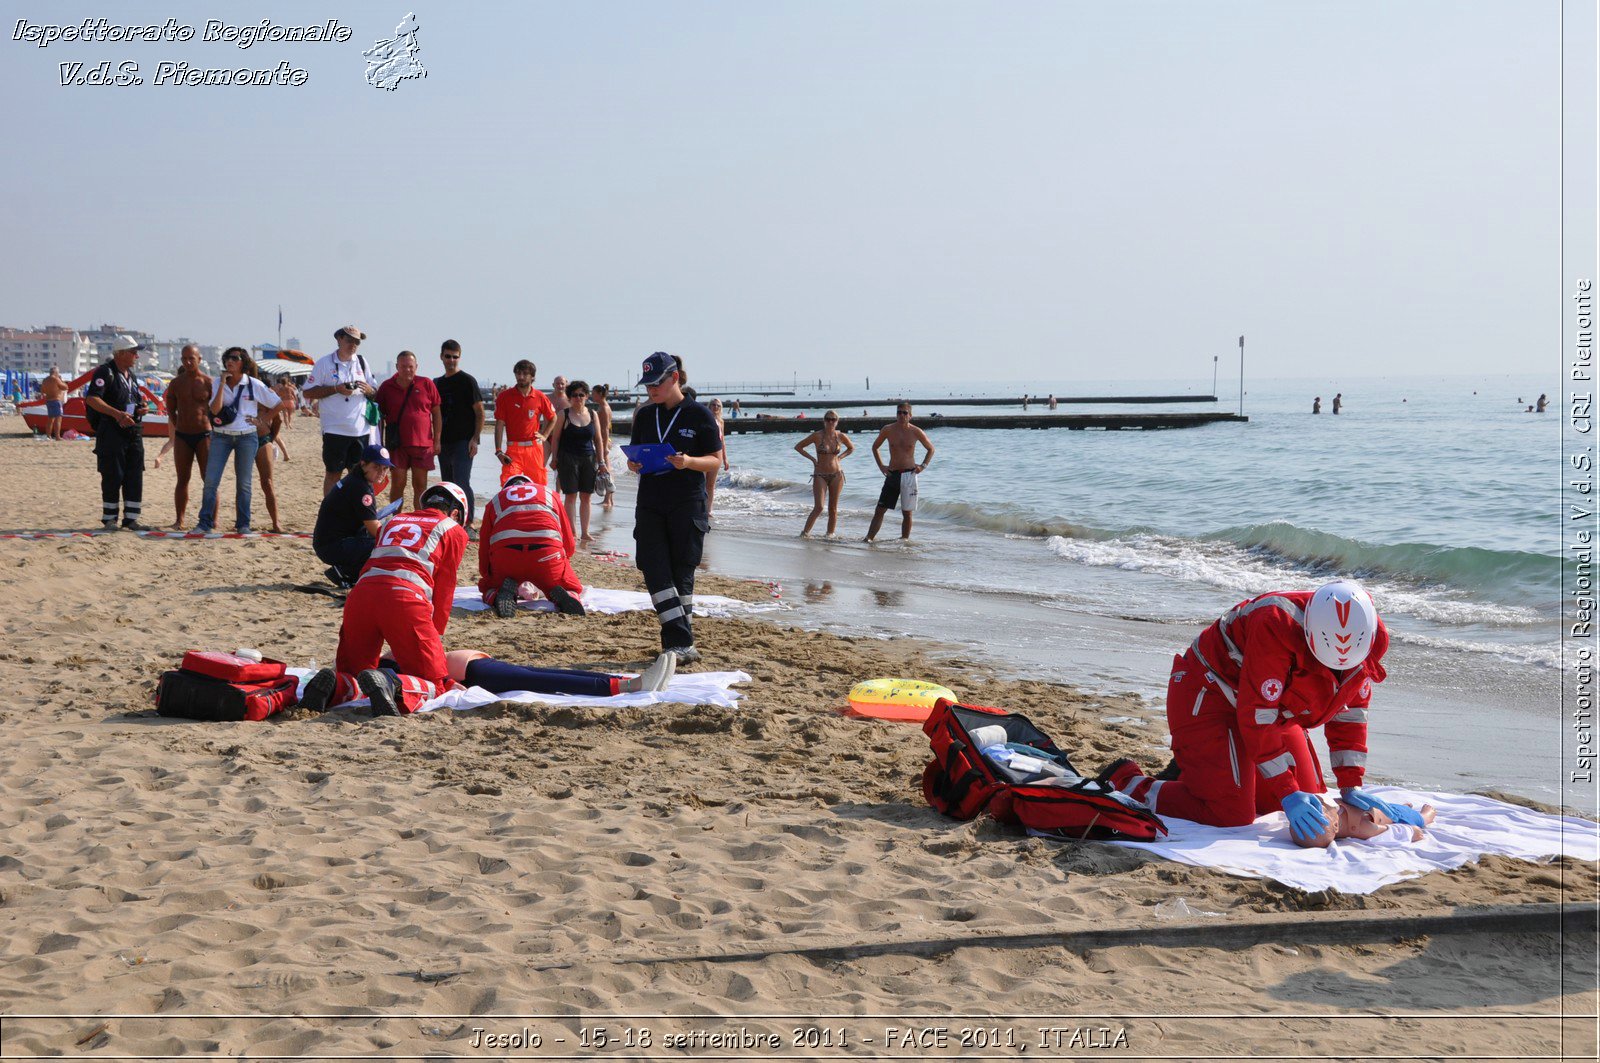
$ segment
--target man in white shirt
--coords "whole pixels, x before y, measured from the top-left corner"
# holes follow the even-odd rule
[[[359,462],[372,426],[365,417],[366,403],[376,395],[375,378],[357,348],[366,336],[356,326],[344,326],[334,333],[338,346],[337,351],[319,359],[307,379],[303,394],[307,400],[317,400],[323,437],[324,491],[325,497],[348,469]]]

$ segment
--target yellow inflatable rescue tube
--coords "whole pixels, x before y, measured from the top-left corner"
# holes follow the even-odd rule
[[[914,722],[925,722],[939,698],[957,700],[956,695],[948,687],[923,681],[897,678],[877,678],[864,681],[851,688],[848,697],[850,705],[845,714],[859,717]]]

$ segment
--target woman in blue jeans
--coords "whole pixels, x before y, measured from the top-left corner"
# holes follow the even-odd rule
[[[236,531],[250,533],[253,474],[259,444],[256,423],[258,414],[264,409],[276,408],[281,401],[274,391],[257,379],[255,367],[243,347],[231,347],[223,354],[223,376],[214,382],[210,410],[213,428],[197,530],[206,533],[214,531],[218,501],[218,490],[231,455],[234,463],[236,483]]]

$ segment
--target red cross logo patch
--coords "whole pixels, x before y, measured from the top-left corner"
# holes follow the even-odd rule
[[[373,496],[369,494],[363,495],[362,505],[370,507],[373,503]]]
[[[1361,685],[1359,692],[1359,697],[1363,699],[1369,698],[1371,693],[1371,679],[1366,677]]]
[[[1282,695],[1284,688],[1282,681],[1275,678],[1264,680],[1260,688],[1261,695],[1267,702],[1276,702]]]

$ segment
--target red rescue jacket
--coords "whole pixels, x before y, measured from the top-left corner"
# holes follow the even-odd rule
[[[576,551],[577,541],[560,495],[553,484],[516,484],[501,489],[485,508],[480,525],[478,558],[481,579],[489,579],[489,556],[493,546],[510,543],[559,548],[569,560]]]
[[[401,590],[419,591],[432,602],[434,626],[441,636],[445,632],[453,602],[458,570],[468,543],[467,532],[452,518],[433,509],[425,509],[417,512],[395,514],[382,525],[372,555],[359,574],[358,583],[372,581]]]
[[[1304,610],[1313,592],[1270,592],[1240,603],[1197,636],[1186,655],[1186,662],[1203,669],[1208,682],[1224,699],[1207,699],[1202,711],[1235,713],[1247,756],[1257,767],[1260,785],[1279,800],[1296,789],[1283,736],[1289,726],[1310,729],[1324,725],[1335,777],[1340,788],[1362,785],[1367,753],[1367,719],[1373,685],[1387,678],[1382,662],[1390,638],[1380,618],[1371,653],[1357,668],[1336,672],[1314,658],[1303,628]]]

